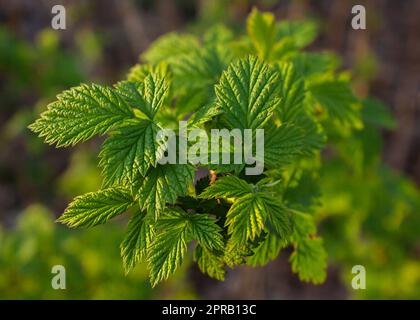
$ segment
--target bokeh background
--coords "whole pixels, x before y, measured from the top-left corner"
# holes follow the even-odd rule
[[[61,1],[25,0],[0,0],[0,298],[112,299],[191,298],[230,299],[337,298],[420,298],[420,140],[420,0],[373,0],[369,1],[333,0],[260,1],[242,0],[83,0]],[[151,290],[145,266],[141,265],[128,276],[124,276],[118,250],[126,222],[123,217],[107,225],[88,230],[69,230],[53,222],[73,196],[98,189],[100,182],[95,156],[102,140],[96,139],[71,149],[55,149],[46,145],[28,130],[27,126],[60,91],[83,82],[115,83],[139,60],[139,56],[158,36],[171,31],[183,31],[197,33],[217,23],[224,23],[235,29],[243,27],[246,17],[254,6],[274,13],[278,19],[316,19],[320,25],[320,35],[308,50],[332,50],[341,56],[343,69],[353,69],[353,88],[359,96],[371,95],[381,100],[395,119],[389,129],[380,131],[383,141],[380,162],[386,167],[373,177],[354,179],[344,171],[330,165],[324,173],[323,193],[337,192],[337,180],[343,181],[342,194],[346,201],[329,201],[318,214],[330,258],[327,282],[318,286],[302,283],[291,273],[286,252],[265,267],[256,269],[243,267],[228,272],[226,281],[221,283],[201,275],[195,266],[188,264],[177,273],[175,278]],[[367,264],[367,290],[356,292],[350,288],[351,267],[356,264]],[[367,30],[351,30],[351,7],[356,4],[364,4],[367,11]],[[51,267],[55,264],[63,264],[67,270],[67,290],[52,290],[51,285]],[[63,4],[67,11],[67,30],[51,30],[51,7],[56,4]],[[367,206],[352,207],[357,202]]]

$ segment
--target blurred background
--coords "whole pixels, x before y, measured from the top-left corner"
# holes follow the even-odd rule
[[[420,63],[420,0],[393,1],[389,0],[354,1],[312,0],[257,1],[245,0],[74,0],[70,1],[16,0],[0,0],[0,298],[112,299],[187,298],[233,299],[250,298],[260,299],[307,298],[420,298]],[[329,255],[328,277],[326,283],[318,286],[302,283],[291,273],[286,252],[263,268],[242,267],[229,271],[225,282],[221,283],[203,276],[195,266],[186,264],[175,278],[152,290],[148,282],[145,266],[141,265],[128,276],[124,276],[119,251],[126,223],[124,218],[90,230],[70,230],[53,222],[74,196],[97,189],[100,184],[96,155],[102,139],[95,139],[71,149],[57,149],[47,146],[26,128],[60,91],[83,82],[112,84],[124,77],[129,68],[139,61],[139,54],[161,35],[171,31],[183,31],[197,33],[217,23],[224,23],[235,30],[243,27],[248,14],[254,6],[274,13],[278,20],[315,18],[320,23],[320,35],[308,50],[332,50],[342,58],[342,69],[352,69],[353,88],[359,96],[371,95],[382,101],[394,118],[386,130],[380,131],[374,147],[379,153],[377,166],[356,177],[341,164],[328,163],[322,174],[323,207],[317,213]],[[367,291],[354,291],[351,287],[351,266],[362,263],[367,269]],[[351,30],[351,7],[356,4],[364,4],[367,12],[367,30]],[[67,30],[51,30],[51,7],[56,4],[63,4],[67,12]],[[67,290],[51,289],[51,267],[55,264],[65,265],[67,272]]]

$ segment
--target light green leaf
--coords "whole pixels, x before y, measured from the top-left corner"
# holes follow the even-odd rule
[[[170,214],[166,217],[162,216],[157,225],[158,232],[152,243],[148,252],[148,262],[150,273],[150,280],[153,287],[159,282],[167,279],[170,275],[174,274],[178,267],[182,264],[187,248],[187,230],[188,222],[184,217],[180,216],[178,217]],[[169,222],[165,220],[169,218]]]
[[[168,69],[168,65],[165,63],[160,63],[155,66],[153,66],[149,64],[137,64],[132,67],[129,71],[127,76],[127,80],[131,82],[144,82],[145,78],[150,74],[153,73],[158,74],[161,78],[170,79],[171,76]]]
[[[226,225],[228,228],[228,232],[234,242],[241,243],[254,239],[260,234],[264,227],[264,223],[267,217],[267,213],[266,208],[258,194],[247,194],[241,197],[233,203],[226,216]]]
[[[151,120],[153,119],[156,113],[162,106],[168,97],[169,91],[169,84],[165,77],[156,72],[151,72],[145,77],[143,82],[136,82],[124,81],[117,84],[116,87],[117,92],[125,99],[128,104],[140,110]]]
[[[174,60],[171,64],[174,76],[174,86],[177,88],[182,88],[189,92],[195,89],[200,89],[207,93],[210,96],[214,95],[213,85],[217,83],[222,73],[226,68],[232,58],[226,48],[210,46],[205,48],[192,48],[187,54],[180,55],[178,59]]]
[[[164,208],[166,203],[174,204],[178,197],[187,194],[189,185],[193,182],[194,174],[194,168],[189,165],[180,165],[182,164],[173,165],[169,164],[163,165],[158,164],[156,167],[150,167],[144,178],[140,181],[140,185],[138,189],[138,200],[142,210],[146,210],[157,218]]]
[[[265,140],[264,145],[264,165],[268,168],[275,168],[290,163],[293,159],[302,154],[302,152],[304,141],[304,133],[302,129],[292,124],[284,124],[277,128],[276,127],[267,129],[264,136]]]
[[[243,196],[247,194],[252,193],[252,186],[245,181],[235,176],[227,176],[219,178],[202,192],[199,197],[204,199],[219,198],[237,198]]]
[[[28,127],[39,135],[40,137],[44,137],[45,141],[50,144],[55,144],[59,147],[72,145],[87,140],[97,134],[103,134],[115,126],[122,123],[124,120],[134,118],[133,112],[129,105],[115,92],[110,88],[97,85],[90,85],[82,84],[82,85],[63,92],[57,96],[57,100],[49,105],[47,111],[41,114],[41,117]]]
[[[130,193],[126,189],[120,188],[111,188],[89,193],[76,197],[67,208],[57,221],[67,225],[70,227],[89,227],[104,223],[110,219],[124,212],[135,203]]]
[[[329,52],[300,52],[295,54],[291,60],[293,64],[295,71],[299,73],[299,75],[303,77],[307,83],[318,77],[325,77],[326,74],[332,74],[340,64],[339,59],[336,54]]]
[[[278,75],[272,67],[260,61],[255,57],[250,56],[231,64],[228,69],[224,72],[219,83],[216,88],[217,103],[224,112],[223,120],[230,128],[251,129],[261,128],[270,118],[274,110],[280,104],[280,99],[277,94],[276,90],[278,79]]]
[[[152,225],[147,221],[146,214],[140,211],[136,211],[131,218],[129,222],[127,230],[123,241],[120,246],[121,250],[121,256],[123,260],[123,265],[126,273],[127,273],[134,268],[136,264],[146,259],[147,255],[147,251],[154,237],[154,229]]]
[[[276,38],[277,34],[276,29],[275,19],[273,14],[268,12],[267,13],[263,13],[254,8],[248,17],[247,22],[247,32],[257,52],[259,57],[264,60],[268,60],[272,51],[272,49],[277,40]]]
[[[358,128],[362,126],[359,113],[355,105],[357,101],[352,91],[349,83],[345,81],[335,80],[329,80],[311,84],[308,88],[312,95],[326,111],[330,117],[337,120],[342,124]]]
[[[300,279],[307,282],[312,282],[315,284],[319,284],[325,281],[327,264],[327,254],[323,246],[322,239],[318,238],[314,238],[310,239],[308,238],[297,243],[294,251],[290,257],[290,261],[292,266],[292,271],[298,274]]]
[[[258,247],[253,250],[253,255],[247,259],[247,264],[255,267],[258,266],[264,266],[269,262],[277,258],[281,249],[287,245],[287,241],[278,237],[273,233],[269,232],[264,240],[258,246]]]
[[[267,227],[270,231],[275,233],[279,238],[284,239],[288,239],[292,233],[292,222],[290,214],[288,209],[284,206],[279,198],[271,195],[267,193],[260,192],[259,194],[260,200],[264,207],[263,209],[266,213],[266,219],[265,223]]]
[[[190,224],[190,229],[191,235],[193,239],[197,240],[200,245],[209,250],[223,251],[224,246],[222,233],[222,228],[218,225],[216,223],[215,219],[206,214],[189,214]]]
[[[316,284],[323,283],[326,277],[327,259],[327,254],[323,246],[322,238],[315,237],[316,230],[316,226],[312,216],[294,211],[293,217],[294,225],[294,230],[291,239],[294,245],[294,251],[290,257],[293,272],[298,273],[299,277],[302,281],[310,281]]]
[[[318,27],[316,22],[312,20],[307,20],[305,21],[283,21],[278,24],[278,33],[277,38],[282,39],[287,38],[293,40],[293,43],[296,49],[302,48],[309,44],[316,38],[318,31]]]
[[[282,122],[286,122],[293,121],[303,110],[303,102],[305,98],[305,91],[304,82],[302,78],[294,69],[292,63],[283,63],[279,65],[280,80],[279,89],[279,94],[282,98],[277,110],[277,114]]]
[[[181,55],[189,53],[192,50],[199,47],[199,43],[197,38],[191,35],[173,33],[169,33],[160,37],[142,54],[142,58],[147,62],[154,64],[164,61],[170,62],[175,60]]]
[[[194,255],[194,261],[196,261],[200,270],[204,273],[217,280],[224,281],[225,276],[225,272],[223,256],[219,256],[216,254],[199,245],[195,248]]]
[[[198,127],[203,124],[210,121],[223,112],[220,109],[217,105],[217,104],[210,103],[200,108],[192,115],[190,119],[188,119],[188,126],[191,126]]]
[[[104,177],[104,186],[109,186],[126,182],[132,182],[140,176],[144,176],[150,166],[156,167],[158,161],[163,155],[165,148],[163,142],[157,141],[156,136],[160,128],[154,122],[147,120],[132,120],[117,130],[104,142],[103,147],[99,155],[100,159],[99,163]]]
[[[304,134],[302,148],[302,153],[307,156],[311,156],[322,149],[326,142],[326,136],[320,124],[314,121],[310,116],[305,113],[303,113],[292,122],[301,129],[302,129]]]
[[[223,259],[226,264],[232,269],[236,266],[246,263],[246,258],[252,255],[253,253],[250,247],[249,243],[245,242],[240,243],[235,240],[234,241],[232,237],[227,241],[226,245]]]

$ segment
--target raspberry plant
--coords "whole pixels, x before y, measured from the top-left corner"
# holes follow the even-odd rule
[[[322,283],[326,277],[327,255],[321,238],[317,234],[316,222],[312,213],[319,204],[317,189],[312,188],[322,165],[321,152],[327,144],[346,137],[363,126],[360,116],[361,104],[352,92],[347,72],[336,72],[340,62],[332,53],[315,53],[302,51],[317,35],[317,24],[312,21],[290,21],[276,22],[273,15],[253,10],[247,21],[246,34],[236,35],[226,27],[218,25],[199,36],[174,33],[162,36],[141,56],[142,62],[131,69],[126,79],[113,86],[83,84],[62,92],[30,128],[48,143],[61,147],[72,146],[98,135],[108,135],[98,156],[103,178],[103,189],[74,198],[58,221],[72,227],[93,227],[127,211],[131,214],[125,237],[120,245],[124,269],[128,273],[138,262],[147,261],[153,286],[172,275],[183,262],[189,249],[202,272],[223,281],[227,265],[230,269],[241,264],[261,266],[276,258],[282,249],[291,247],[290,263],[293,271],[304,281]],[[201,128],[207,131],[216,128],[239,129],[264,129],[264,173],[253,176],[244,174],[244,165],[159,164],[159,160],[166,154],[168,144],[155,138],[161,128],[177,128],[179,120],[186,120],[190,128]]]

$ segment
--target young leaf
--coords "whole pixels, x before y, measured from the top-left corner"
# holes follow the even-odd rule
[[[247,259],[247,264],[255,267],[258,266],[264,266],[269,262],[277,258],[281,249],[287,246],[287,240],[279,238],[275,233],[269,232],[266,237],[265,240],[260,243],[258,247],[253,250],[254,254]]]
[[[210,103],[200,108],[192,115],[190,119],[188,119],[188,126],[193,126],[197,127],[213,119],[217,116],[223,112],[220,109],[217,105],[217,104]]]
[[[252,255],[253,253],[248,242],[244,242],[240,243],[232,239],[234,238],[229,238],[226,244],[224,255],[223,259],[227,266],[233,269],[235,266],[243,264],[246,262],[246,258]]]
[[[124,81],[117,84],[116,87],[117,92],[132,106],[137,108],[141,111],[152,121],[156,113],[162,106],[165,101],[168,97],[169,89],[169,82],[157,72],[150,72],[145,78],[143,82],[136,82]]]
[[[288,209],[284,206],[279,198],[266,193],[261,192],[259,196],[264,207],[266,214],[267,221],[265,223],[267,227],[270,231],[275,233],[279,238],[284,239],[288,239],[292,232],[292,221]]]
[[[129,71],[127,77],[127,81],[132,82],[144,82],[145,78],[150,74],[152,73],[157,74],[162,78],[166,79],[170,79],[170,75],[168,67],[169,66],[165,63],[160,63],[155,66],[153,66],[149,64],[137,64],[132,67]]]
[[[255,239],[261,232],[264,227],[264,223],[267,217],[267,211],[258,194],[251,193],[245,195],[234,202],[226,216],[226,225],[228,228],[228,232],[231,236],[233,241],[239,243],[243,243],[250,239],[251,240]]]
[[[159,282],[166,279],[175,272],[178,267],[182,264],[187,248],[187,222],[183,217],[177,220],[172,217],[171,219],[171,223],[165,223],[165,228],[158,227],[160,232],[156,236],[151,245],[148,254],[148,263],[150,271],[150,280],[153,287]],[[164,221],[164,217],[161,217],[162,221]]]
[[[84,84],[66,91],[57,96],[57,100],[49,105],[47,111],[41,114],[41,117],[28,127],[42,137],[50,144],[55,144],[59,147],[64,146],[74,145],[79,142],[87,140],[97,134],[103,134],[116,125],[121,124],[124,120],[134,118],[133,112],[129,105],[115,92],[110,88],[97,85],[88,85]]]
[[[309,86],[309,90],[312,95],[333,119],[337,119],[342,124],[357,128],[361,126],[361,122],[359,113],[357,109],[355,109],[355,104],[357,101],[348,82],[332,80],[330,81],[325,81],[314,83]]]
[[[120,188],[110,188],[94,192],[88,193],[84,195],[76,197],[57,221],[58,221],[71,227],[89,227],[104,223],[110,219],[124,212],[135,203],[131,195],[126,189]]]
[[[298,273],[299,277],[302,281],[310,281],[316,284],[324,282],[326,276],[327,258],[327,254],[323,246],[322,239],[314,236],[316,232],[316,226],[311,215],[295,212],[293,216],[294,224],[294,230],[291,239],[294,244],[295,249],[290,258],[293,272]]]
[[[222,230],[220,226],[216,224],[216,221],[207,214],[194,214],[189,216],[190,222],[190,230],[192,238],[198,241],[201,246],[209,250],[222,251],[224,247],[223,238],[221,234]]]
[[[303,110],[303,103],[305,96],[305,89],[303,80],[294,69],[293,65],[290,63],[279,64],[280,79],[279,94],[282,98],[277,111],[279,118],[282,122],[287,122],[295,120],[298,116]]]
[[[319,77],[325,76],[327,74],[332,74],[335,70],[340,64],[338,57],[334,54],[329,52],[315,53],[317,52],[300,52],[295,54],[291,60],[295,71],[299,74],[304,78],[307,83],[311,82],[314,78]]]
[[[217,103],[224,112],[223,120],[230,128],[251,129],[261,128],[270,118],[274,110],[280,104],[280,99],[277,94],[276,90],[278,79],[278,75],[272,67],[252,56],[250,56],[231,64],[227,70],[223,73],[219,83],[216,88]]]
[[[223,256],[219,256],[203,247],[199,245],[195,248],[194,255],[194,261],[196,261],[200,270],[211,277],[220,281],[224,281],[225,276],[225,272]]]
[[[303,130],[304,135],[303,139],[302,150],[303,155],[312,156],[316,152],[322,149],[326,141],[326,136],[320,124],[314,120],[308,115],[305,113],[303,113],[293,121],[293,125],[294,124]]]
[[[221,74],[232,58],[226,48],[210,46],[206,48],[191,48],[188,54],[181,55],[178,59],[174,60],[171,64],[174,76],[174,85],[178,88],[183,88],[189,90],[200,89],[206,91],[210,94],[214,94],[213,85],[217,83]]]
[[[243,196],[247,194],[252,193],[252,186],[245,181],[235,176],[226,176],[217,179],[213,184],[208,187],[201,193],[199,197],[204,199],[219,198],[237,198]]]
[[[188,54],[192,49],[199,47],[199,43],[197,38],[191,35],[173,33],[169,33],[160,37],[143,53],[141,57],[146,61],[154,65],[159,63],[163,61],[170,62],[176,60],[180,56],[184,54]]]
[[[303,281],[310,281],[316,284],[324,282],[326,277],[327,258],[327,254],[323,246],[322,239],[318,238],[314,238],[310,239],[308,238],[297,243],[295,250],[290,257],[290,261],[292,265],[292,271],[299,274],[299,278]]]
[[[193,182],[194,174],[194,168],[189,165],[173,165],[169,164],[163,165],[158,164],[156,167],[150,167],[144,178],[140,181],[140,185],[138,191],[138,199],[141,210],[146,210],[157,218],[164,208],[166,203],[174,204],[178,196],[186,195],[188,190],[189,185]]]
[[[154,229],[152,225],[145,219],[146,214],[140,211],[136,211],[131,218],[128,225],[127,231],[125,235],[124,239],[120,246],[121,250],[121,256],[123,260],[123,264],[125,272],[127,273],[134,268],[137,263],[147,258],[147,251],[154,237]]]
[[[283,21],[278,24],[278,36],[280,39],[287,38],[292,40],[295,48],[299,49],[311,43],[315,38],[318,32],[318,27],[315,21],[309,20],[305,21]]]
[[[104,186],[108,186],[138,179],[139,175],[144,176],[150,166],[156,167],[158,159],[163,156],[164,150],[163,142],[159,143],[155,137],[160,129],[154,122],[147,120],[133,120],[126,123],[116,131],[104,142],[103,147],[99,155],[100,159],[99,163],[104,177]]]
[[[277,34],[276,30],[276,26],[274,16],[272,13],[262,13],[254,8],[250,14],[247,20],[247,32],[260,58],[266,60],[268,59],[272,51],[272,49],[277,39],[276,38]]]
[[[292,124],[284,124],[279,127],[266,130],[264,146],[264,163],[267,168],[275,168],[286,164],[302,153],[304,141],[304,133],[300,128]]]

